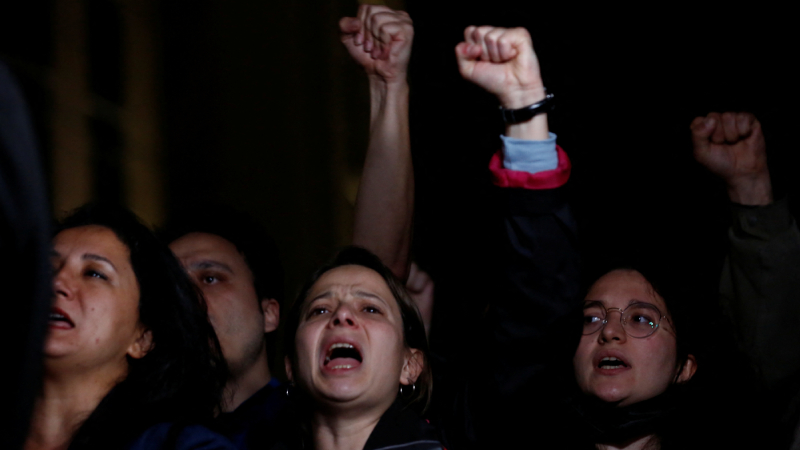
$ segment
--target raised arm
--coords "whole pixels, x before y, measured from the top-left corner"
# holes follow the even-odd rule
[[[790,214],[785,199],[774,201],[767,162],[766,147],[760,124],[751,113],[712,113],[707,116],[696,118],[691,125],[695,159],[725,182],[731,203],[733,223],[729,232],[730,250],[725,262],[720,285],[721,298],[733,321],[740,344],[760,373],[762,380],[769,389],[793,376],[800,376],[800,328],[796,325],[800,317],[800,232],[794,219]]]
[[[346,17],[340,21],[343,42],[353,59],[365,69],[369,80],[371,105],[370,114],[370,137],[355,209],[353,244],[367,248],[378,256],[400,278],[405,280],[408,276],[410,262],[409,257],[412,234],[414,191],[413,169],[410,148],[408,112],[409,104],[409,87],[407,81],[407,70],[413,38],[413,24],[407,13],[393,10],[383,6],[361,5],[356,18]]]
[[[491,167],[498,189],[496,202],[503,217],[504,240],[496,264],[500,271],[496,291],[482,325],[483,344],[470,353],[480,362],[471,370],[481,375],[471,381],[472,409],[477,439],[483,447],[503,448],[534,441],[543,448],[548,448],[547,433],[555,420],[556,399],[565,394],[561,385],[571,379],[571,360],[580,337],[579,256],[576,244],[575,223],[559,187],[568,179],[570,168],[567,156],[556,148],[554,135],[549,133],[546,113],[539,113],[524,121],[507,120],[503,156],[494,157]],[[467,27],[463,40],[455,49],[461,75],[495,95],[503,108],[511,110],[524,109],[545,99],[545,91],[529,33],[524,28]],[[522,168],[510,167],[515,157],[530,153],[540,155]],[[537,160],[550,160],[553,164],[538,164]]]

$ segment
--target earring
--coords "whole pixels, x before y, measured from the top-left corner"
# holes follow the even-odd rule
[[[408,385],[405,385],[401,384],[399,389],[399,393],[401,397],[406,395],[404,387],[408,389]],[[415,394],[416,387],[415,389],[415,383],[413,383],[409,386],[411,387],[411,392],[407,395],[412,396]]]
[[[292,397],[294,389],[294,387],[295,387],[293,382],[290,382],[286,385],[284,393],[286,397]]]

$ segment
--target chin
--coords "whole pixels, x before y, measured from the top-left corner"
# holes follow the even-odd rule
[[[594,396],[603,401],[609,403],[619,403],[619,406],[625,406],[630,403],[630,394],[624,386],[612,385],[608,385],[604,386],[599,386],[585,392],[590,395]]]
[[[358,386],[353,386],[348,383],[334,383],[330,385],[314,388],[312,396],[319,401],[337,403],[345,403],[358,399],[361,393],[358,388]]]

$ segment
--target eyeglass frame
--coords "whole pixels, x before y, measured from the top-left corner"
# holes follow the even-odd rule
[[[584,302],[584,311],[588,305],[599,304],[603,309],[605,314],[602,320],[602,325],[596,330],[589,333],[582,333],[583,336],[589,336],[603,330],[608,323],[609,311],[616,311],[620,313],[620,323],[624,332],[631,338],[642,339],[652,336],[660,327],[661,321],[662,319],[666,319],[668,323],[672,324],[667,314],[662,315],[660,309],[656,306],[650,303],[638,301],[629,304],[624,309],[616,308],[618,307],[607,308],[603,302],[599,300],[590,300]],[[624,319],[625,310],[633,306],[639,306],[644,304],[646,307],[653,308],[659,315],[658,322],[649,334],[642,336],[634,336],[628,333]]]

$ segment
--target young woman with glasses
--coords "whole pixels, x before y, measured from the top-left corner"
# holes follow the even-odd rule
[[[695,356],[687,351],[679,339],[674,320],[661,290],[640,271],[632,268],[619,268],[608,272],[595,281],[586,294],[583,311],[583,334],[573,359],[574,370],[578,387],[582,394],[573,399],[572,406],[581,419],[577,421],[582,440],[591,441],[596,448],[635,449],[661,448],[663,435],[681,404],[680,387],[692,378],[698,368]]]

